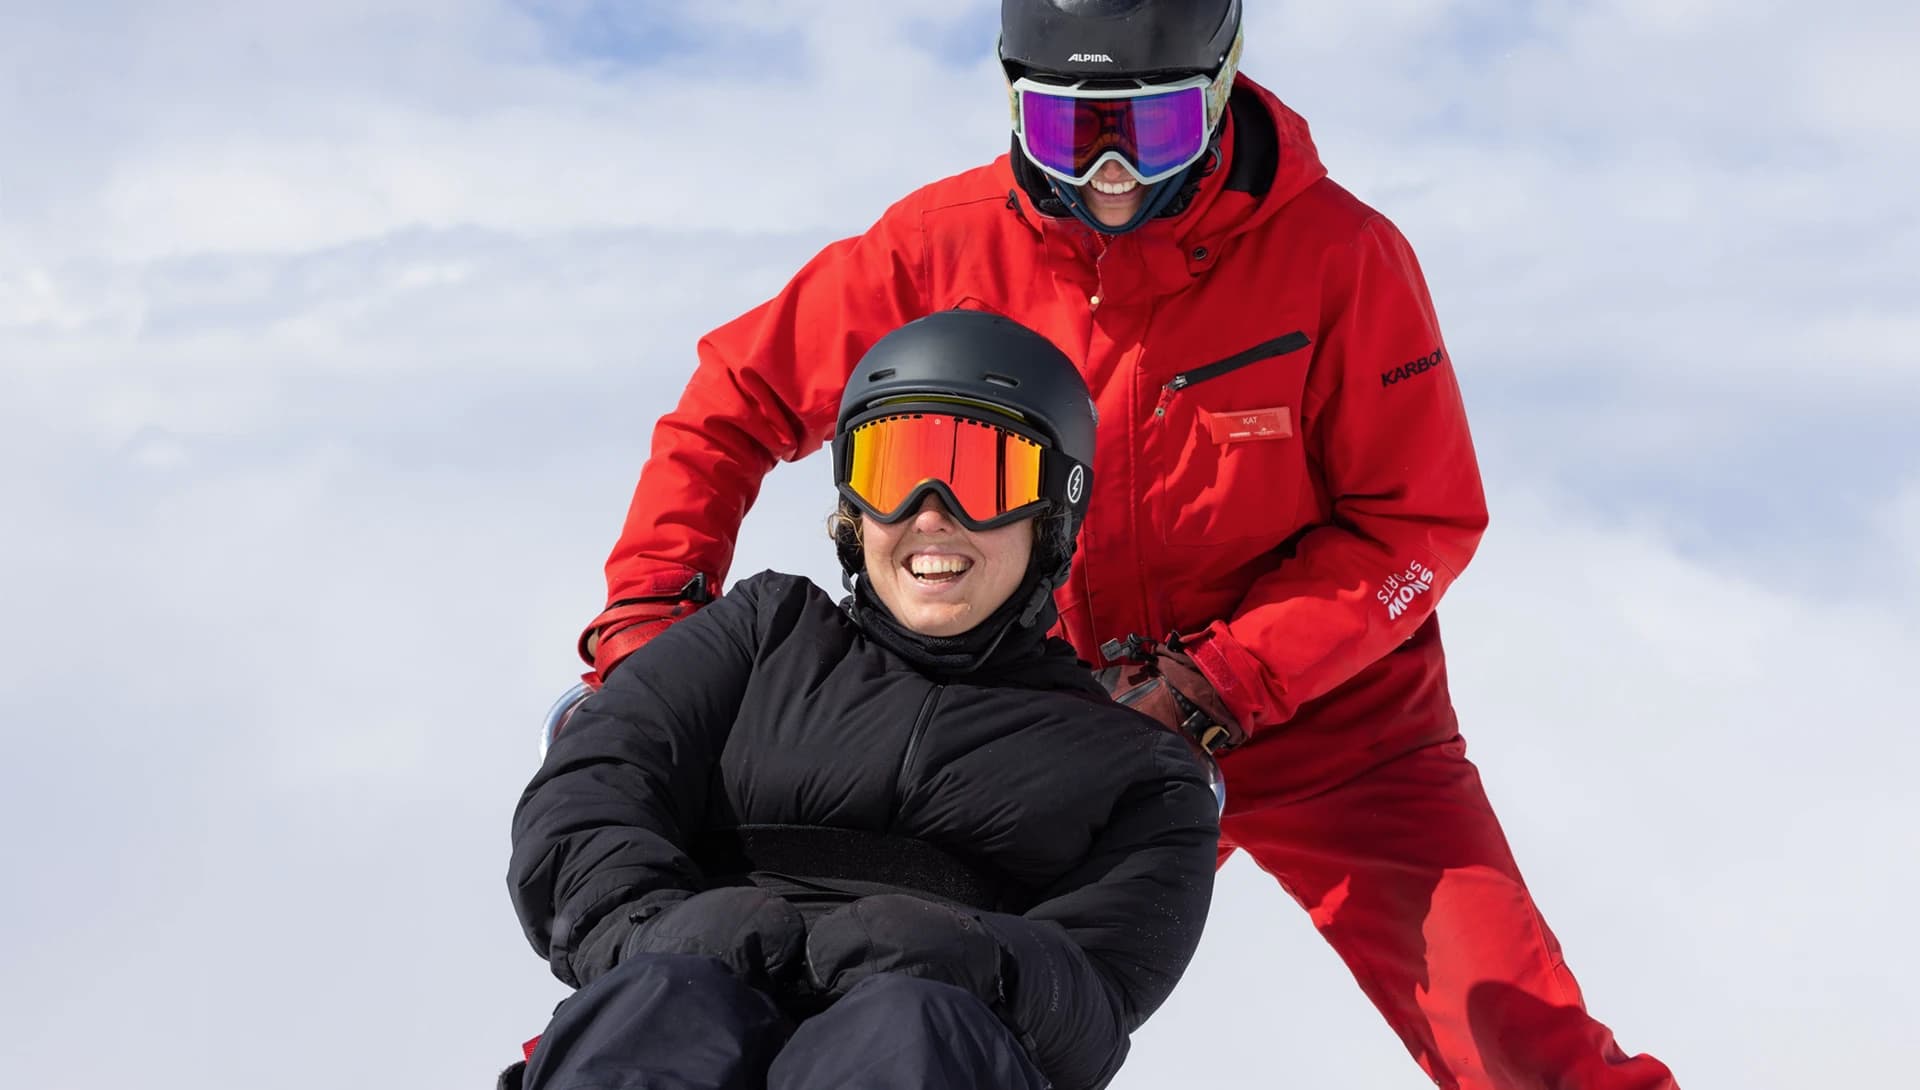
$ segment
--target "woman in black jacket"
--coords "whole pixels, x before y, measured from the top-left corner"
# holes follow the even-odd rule
[[[853,594],[841,607],[803,578],[767,573],[748,579],[632,654],[566,724],[515,811],[510,888],[528,939],[577,993],[561,1005],[524,1071],[527,1090],[771,1087],[780,1090],[1105,1086],[1122,1063],[1130,1034],[1166,999],[1195,950],[1209,905],[1216,857],[1217,807],[1205,770],[1180,737],[1113,703],[1064,642],[1047,638],[1088,493],[1095,423],[1085,384],[1069,360],[1040,335],[999,317],[955,310],[916,321],[875,344],[848,383],[833,452],[842,505],[832,530]]]

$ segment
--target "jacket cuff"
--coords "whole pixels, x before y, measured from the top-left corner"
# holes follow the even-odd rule
[[[646,621],[679,618],[713,599],[717,581],[706,574],[685,566],[672,566],[654,572],[624,585],[608,606],[583,629],[575,645],[582,661],[595,668],[603,678],[618,661],[637,647],[638,642],[608,663],[604,645],[618,630]],[[599,633],[602,645],[597,656],[588,652],[588,640]]]
[[[1232,637],[1226,621],[1216,621],[1199,634],[1183,638],[1182,647],[1249,738],[1264,727],[1284,722],[1293,712],[1279,688],[1268,681],[1263,665]]]

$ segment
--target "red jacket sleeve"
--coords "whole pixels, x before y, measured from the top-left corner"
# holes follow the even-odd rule
[[[776,297],[707,335],[698,345],[699,363],[676,408],[660,419],[621,534],[606,564],[610,603],[655,592],[655,575],[672,571],[682,583],[690,572],[704,573],[717,591],[730,567],[739,527],[776,459],[797,460],[831,438],[846,377],[869,346],[885,333],[924,313],[920,215],[909,199],[893,207],[863,235],[833,243],[813,258]]]
[[[1459,388],[1416,257],[1392,223],[1376,215],[1349,245],[1326,258],[1320,330],[1300,418],[1329,521],[1301,535],[1291,555],[1254,583],[1233,617],[1214,623],[1194,646],[1194,658],[1243,727],[1254,730],[1290,719],[1300,705],[1337,687],[1411,636],[1468,563],[1487,524],[1485,500]]]

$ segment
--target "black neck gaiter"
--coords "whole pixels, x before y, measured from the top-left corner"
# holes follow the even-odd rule
[[[846,603],[850,615],[869,637],[932,676],[954,678],[982,671],[1003,672],[1014,664],[1033,661],[1045,654],[1046,634],[1057,620],[1057,609],[1043,584],[1042,564],[1035,563],[1009,598],[980,624],[958,636],[938,637],[919,634],[901,625],[872,590],[868,577],[856,578],[853,596]],[[1037,594],[1046,598],[1029,624],[1019,624],[1020,616],[1033,602]]]

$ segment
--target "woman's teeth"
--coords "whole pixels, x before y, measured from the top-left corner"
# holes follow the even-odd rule
[[[972,566],[972,562],[964,557],[939,555],[917,555],[909,559],[909,571],[917,578],[943,580],[965,573]]]
[[[1096,178],[1091,180],[1089,184],[1099,193],[1111,196],[1125,195],[1135,189],[1140,183],[1135,179],[1129,178],[1119,183],[1106,182]]]

